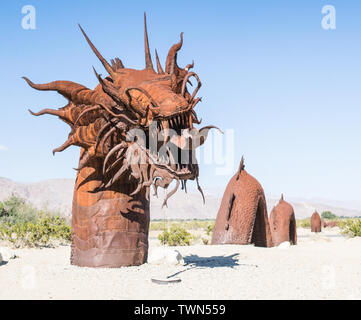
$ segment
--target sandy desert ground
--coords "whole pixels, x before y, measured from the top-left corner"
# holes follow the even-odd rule
[[[251,246],[225,245],[221,246],[199,245],[184,247],[176,247],[184,257],[185,264],[181,266],[153,265],[146,264],[142,266],[116,269],[94,269],[74,267],[69,264],[70,246],[64,246],[53,249],[16,249],[17,258],[4,263],[0,267],[0,299],[361,299],[361,238],[346,238],[339,235],[337,228],[327,229],[319,234],[312,234],[307,229],[298,229],[299,245],[286,248],[259,248]],[[151,278],[164,278],[173,275],[183,280],[179,283],[161,285],[151,282]],[[159,242],[152,233],[150,239],[150,250],[159,246]]]

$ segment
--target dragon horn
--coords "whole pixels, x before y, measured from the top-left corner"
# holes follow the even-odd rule
[[[113,69],[110,65],[104,58],[96,48],[90,40],[80,25],[79,23],[79,27],[89,45],[94,53],[98,58],[101,62],[108,73],[114,78],[116,73],[115,73]]]

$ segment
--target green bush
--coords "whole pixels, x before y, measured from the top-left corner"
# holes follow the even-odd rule
[[[205,231],[206,231],[206,233],[209,237],[213,232],[215,224],[215,222],[208,224]]]
[[[15,196],[11,196],[11,197],[0,204],[0,223],[5,223],[7,222],[11,224],[15,224],[21,222],[34,222],[36,219],[38,214],[38,210],[26,203],[24,199],[19,198]]]
[[[343,234],[347,235],[352,237],[361,236],[361,219],[346,219],[348,220],[344,220],[339,226],[342,231]]]
[[[162,244],[166,244],[170,246],[188,246],[191,244],[192,236],[187,230],[181,227],[177,226],[171,226],[169,231],[167,230],[166,230],[162,233],[158,235],[158,239],[160,240]]]
[[[304,218],[306,219],[298,220],[296,222],[297,227],[305,228],[309,228],[311,227],[310,218]]]
[[[46,213],[40,211],[29,205],[22,199],[12,196],[7,200],[0,204],[0,240],[6,241],[17,247],[33,247],[49,245],[53,240],[58,240],[64,242],[70,241],[71,237],[71,227],[67,225],[65,220],[57,215]]]
[[[338,216],[334,214],[330,211],[324,211],[321,215],[322,218],[325,219],[336,219],[337,217]]]
[[[157,220],[154,220],[150,222],[150,230],[155,231],[160,231],[164,230],[165,224],[172,226],[176,226],[184,228],[187,230],[194,230],[205,229],[209,226],[208,225],[213,223],[214,225],[214,220],[199,220],[193,219],[195,220],[166,220],[166,222],[162,220],[161,221]]]
[[[347,223],[348,223],[349,220],[350,222],[350,218],[343,218],[341,219],[337,219],[337,225],[341,230],[341,231],[346,228]]]

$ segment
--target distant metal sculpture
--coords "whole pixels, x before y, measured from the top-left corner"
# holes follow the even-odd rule
[[[252,244],[263,247],[272,247],[272,238],[268,220],[266,201],[263,189],[257,180],[244,170],[244,161],[243,156],[238,171],[232,178],[228,184],[223,197],[220,208],[217,215],[216,222],[212,238],[212,244],[242,244],[240,245]]]
[[[144,14],[145,70],[126,69],[118,57],[109,64],[98,51],[80,26],[81,31],[93,51],[110,75],[104,79],[93,69],[100,84],[93,90],[71,81],[57,81],[46,84],[35,84],[28,79],[24,78],[31,87],[38,90],[56,91],[68,99],[68,104],[59,110],[45,109],[37,113],[30,111],[35,116],[48,114],[57,116],[71,127],[69,139],[52,153],[60,152],[73,145],[81,147],[81,152],[74,194],[72,216],[72,240],[71,263],[79,266],[96,267],[115,267],[139,265],[147,261],[149,221],[149,200],[150,188],[153,184],[155,194],[158,187],[167,188],[172,181],[176,180],[176,186],[167,196],[163,204],[166,205],[168,198],[175,193],[181,183],[185,190],[187,180],[196,180],[198,189],[202,192],[198,182],[199,169],[194,155],[195,148],[203,144],[210,129],[216,127],[210,126],[197,130],[192,124],[201,124],[194,109],[201,99],[195,97],[201,85],[198,75],[189,70],[194,67],[194,63],[188,65],[183,69],[177,65],[177,55],[183,44],[183,34],[180,35],[180,42],[172,46],[168,53],[164,71],[156,51],[157,72],[154,70],[149,47],[145,15]],[[192,77],[196,78],[197,84],[192,94],[188,92],[187,85]],[[188,162],[184,162],[184,155],[188,155]]]
[[[297,234],[296,221],[293,207],[288,202],[284,201],[283,194],[278,204],[274,207],[270,215],[270,225],[272,236],[273,244],[276,246],[283,242],[287,241],[294,245],[298,244],[297,243]]]
[[[337,221],[326,221],[322,219],[322,228],[333,228],[339,226],[339,222]]]
[[[321,218],[317,211],[315,211],[311,217],[311,232],[320,233],[322,229],[321,224]]]

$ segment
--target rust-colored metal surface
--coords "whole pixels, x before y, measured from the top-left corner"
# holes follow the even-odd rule
[[[324,228],[328,225],[327,224],[325,220],[323,219],[321,219],[321,227]]]
[[[315,211],[311,217],[311,232],[317,232],[315,233],[321,232],[322,227],[321,226],[321,218],[317,211],[316,212]]]
[[[116,182],[111,189],[94,192],[102,183],[102,168],[103,162],[98,157],[89,161],[88,165],[78,173],[75,186],[72,213],[72,240],[71,263],[78,266],[95,267],[114,267],[139,265],[147,261],[149,222],[149,203],[146,199],[144,189],[136,195],[130,195],[137,187],[136,183]]]
[[[56,81],[45,84],[36,84],[24,77],[27,83],[34,89],[45,91],[56,91],[68,100],[67,106],[57,110],[45,109],[36,113],[29,110],[33,116],[48,114],[57,116],[69,125],[71,129],[68,140],[61,146],[53,150],[53,153],[60,152],[71,146],[80,146],[81,152],[74,194],[72,223],[73,233],[71,262],[75,265],[93,267],[116,267],[142,264],[147,260],[149,217],[149,198],[151,185],[156,193],[158,187],[166,188],[175,180],[175,188],[169,192],[162,205],[166,205],[169,197],[174,194],[180,185],[186,191],[186,181],[195,179],[199,191],[204,195],[198,181],[199,172],[194,150],[204,143],[210,129],[217,127],[208,126],[198,130],[193,126],[200,123],[194,108],[202,99],[195,97],[202,84],[198,75],[190,70],[194,67],[194,63],[188,65],[183,69],[177,65],[177,55],[183,44],[183,34],[180,35],[180,41],[172,46],[168,53],[164,70],[156,51],[157,72],[154,70],[149,45],[145,14],[144,17],[145,69],[137,70],[125,67],[120,59],[116,58],[109,63],[98,51],[80,26],[81,31],[92,50],[100,61],[109,75],[104,78],[93,69],[99,84],[94,90],[70,81]],[[189,92],[187,85],[192,78],[196,80],[193,91]]]
[[[295,246],[297,243],[297,234],[296,221],[293,207],[289,203],[285,201],[283,195],[282,195],[280,200],[278,204],[274,207],[270,215],[270,225],[272,236],[273,244],[276,246],[283,242],[288,241]]]
[[[217,215],[216,222],[212,238],[212,244],[242,244],[240,245],[252,244],[263,247],[272,247],[272,238],[268,220],[267,207],[264,192],[258,181],[244,170],[244,159],[242,158],[238,172],[232,178],[228,184],[222,199],[221,205]]]

